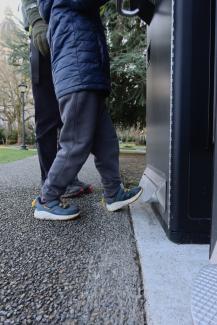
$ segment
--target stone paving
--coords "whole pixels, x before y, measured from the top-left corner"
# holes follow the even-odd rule
[[[93,166],[93,160],[91,156],[81,172],[81,179],[92,183],[95,187],[94,194],[76,200],[82,211],[82,218],[69,222],[61,222],[39,221],[33,218],[33,212],[31,208],[31,201],[39,190],[38,184],[40,179],[37,158],[33,157],[23,160],[0,166],[0,310],[0,324],[4,325],[9,324],[110,324],[145,324],[143,289],[138,258],[134,236],[128,209],[115,213],[109,213],[102,207],[99,177]]]

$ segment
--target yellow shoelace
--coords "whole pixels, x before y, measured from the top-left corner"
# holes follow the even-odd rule
[[[32,208],[35,208],[36,204],[36,199],[33,200],[31,206],[32,204]]]

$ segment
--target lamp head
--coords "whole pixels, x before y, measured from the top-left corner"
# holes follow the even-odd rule
[[[18,86],[20,93],[24,93],[23,94],[25,93],[27,89],[27,85],[26,84],[22,82],[22,83],[18,85]]]

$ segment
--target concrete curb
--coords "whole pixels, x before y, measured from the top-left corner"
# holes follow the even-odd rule
[[[131,212],[136,241],[141,263],[145,297],[146,301],[146,313],[148,325],[192,325],[191,308],[191,292],[192,282],[202,267],[208,263],[209,249],[209,245],[178,245],[169,241],[164,232],[157,219],[149,206],[144,204],[140,199],[131,208]]]

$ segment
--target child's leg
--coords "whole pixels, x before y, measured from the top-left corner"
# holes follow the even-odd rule
[[[68,184],[70,184],[74,179],[90,154],[92,148],[98,115],[101,106],[101,97],[96,91],[84,91],[75,93],[62,97],[59,102],[60,104],[60,112],[63,123],[60,136],[60,149],[49,172],[47,179],[42,189],[42,199],[45,201],[52,201],[59,198],[64,192]]]
[[[105,106],[105,100],[99,92],[93,91],[84,91],[65,96],[60,101],[60,111],[63,123],[63,127],[61,131],[60,140],[60,149],[49,172],[47,179],[42,189],[42,200],[49,202],[59,198],[63,193],[68,185],[75,177],[88,157],[91,151],[95,154],[96,160],[96,165],[101,175],[105,191],[105,196],[107,201],[107,207],[110,211],[114,211],[136,200],[141,193],[141,188],[136,188],[126,193],[120,186],[121,183],[119,171],[119,152],[117,136]]]
[[[105,98],[101,96],[100,110],[97,117],[96,130],[94,137],[94,142],[93,146],[92,151],[95,156],[95,164],[100,174],[104,189],[104,195],[107,197],[112,197],[116,194],[120,187],[121,183],[120,173],[119,168],[119,145],[117,135],[114,127],[112,123],[111,118],[107,110],[105,103]]]
[[[100,173],[102,178],[102,182],[104,186],[104,195],[107,209],[110,211],[116,211],[133,202],[138,199],[142,192],[141,187],[135,187],[126,192],[120,185],[121,183],[119,169],[119,148],[117,136],[114,128],[112,124],[111,119],[106,109],[105,100],[102,99],[100,110],[97,119],[96,130],[94,138],[93,152],[95,155],[95,162],[96,166]]]

